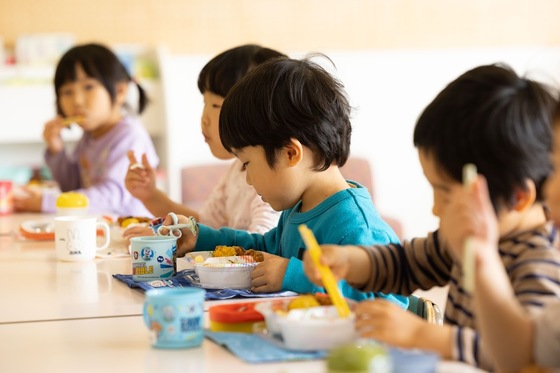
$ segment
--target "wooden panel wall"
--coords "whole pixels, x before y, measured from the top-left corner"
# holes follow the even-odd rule
[[[560,1],[556,0],[92,0],[0,0],[0,34],[6,45],[11,46],[18,35],[34,32],[72,32],[80,42],[93,40],[114,44],[130,43],[163,44],[173,53],[213,53],[241,43],[254,42],[265,44],[283,50],[337,50],[411,48],[437,48],[481,46],[542,45],[560,45],[560,28],[558,24]]]

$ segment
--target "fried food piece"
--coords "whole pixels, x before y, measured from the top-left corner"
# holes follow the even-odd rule
[[[152,220],[151,219],[146,217],[132,216],[122,216],[124,217],[119,217],[117,220],[119,226],[125,228],[129,225],[133,223],[137,224],[142,223],[148,223]]]
[[[219,245],[217,246],[216,246],[214,251],[213,253],[213,257],[235,256],[237,255],[237,249],[235,248],[239,248],[242,250],[244,249],[238,246],[229,246]]]
[[[262,262],[264,261],[264,257],[263,252],[252,249],[250,249],[245,251],[244,255],[252,256],[255,262]]]

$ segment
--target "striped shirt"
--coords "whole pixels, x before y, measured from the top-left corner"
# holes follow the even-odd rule
[[[493,364],[476,327],[476,318],[473,299],[464,290],[461,283],[462,271],[459,263],[454,262],[450,254],[440,241],[436,230],[425,238],[416,238],[398,245],[364,247],[370,256],[373,268],[371,277],[365,287],[361,290],[408,295],[418,289],[426,290],[436,286],[450,285],[445,311],[445,322],[453,327],[452,351],[454,359],[488,370],[493,369]],[[560,251],[556,247],[558,234],[552,223],[548,223],[533,230],[519,233],[499,241],[499,252],[517,298],[522,306],[531,314],[539,314],[545,305],[556,302],[560,296]]]

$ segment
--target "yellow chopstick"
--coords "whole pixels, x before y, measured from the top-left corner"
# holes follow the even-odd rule
[[[475,258],[472,237],[467,237],[464,243],[463,254],[463,286],[466,291],[471,294],[474,290],[475,276]],[[477,177],[477,169],[475,165],[470,163],[463,166],[463,187],[467,189],[471,188]]]
[[[341,294],[334,277],[330,268],[320,263],[321,250],[312,231],[303,224],[298,227],[298,229],[306,245],[310,255],[314,263],[317,267],[321,275],[324,286],[333,304],[336,308],[341,318],[349,317],[350,313],[350,309],[345,299]]]
[[[81,121],[83,121],[84,117],[82,116],[75,116],[73,117],[69,117],[62,119],[62,123],[60,123],[64,126],[69,126],[74,123],[78,123]]]

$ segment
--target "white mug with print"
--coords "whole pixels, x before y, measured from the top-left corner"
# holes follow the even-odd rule
[[[55,245],[57,258],[64,261],[86,261],[94,259],[97,252],[106,249],[110,242],[110,233],[108,224],[102,221],[98,221],[96,217],[80,216],[59,216],[54,218],[55,234]],[[99,228],[103,231],[104,243],[100,246],[97,245],[97,234]]]

